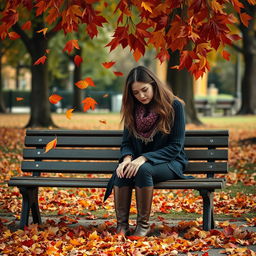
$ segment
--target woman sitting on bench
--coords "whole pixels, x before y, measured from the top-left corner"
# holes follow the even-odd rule
[[[118,167],[110,179],[105,196],[106,201],[114,186],[114,199],[117,222],[117,234],[130,235],[129,224],[129,215],[131,202],[132,188],[135,187],[137,211],[138,212],[136,229],[132,235],[141,237],[146,236],[150,233],[149,217],[151,211],[154,183],[160,182],[172,179],[188,178],[183,175],[183,171],[187,163],[187,159],[184,150],[185,122],[183,104],[181,100],[177,98],[167,86],[159,81],[159,79],[148,69],[142,66],[138,66],[130,71],[127,77],[123,94],[121,113],[125,128],[121,148],[121,158]]]

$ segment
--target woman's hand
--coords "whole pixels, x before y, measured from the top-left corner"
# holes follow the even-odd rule
[[[135,176],[138,171],[139,167],[147,161],[147,160],[144,156],[140,156],[129,163],[124,170],[123,174],[125,178],[126,175],[126,178],[130,178],[134,176]]]
[[[128,166],[132,159],[132,157],[128,155],[126,157],[125,155],[123,162],[122,162],[119,164],[117,170],[116,168],[116,173],[119,179],[120,178],[124,178],[124,171],[127,166]]]

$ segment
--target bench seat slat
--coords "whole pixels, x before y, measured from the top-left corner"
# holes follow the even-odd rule
[[[107,188],[108,179],[91,179],[93,178],[85,179],[76,179],[72,178],[68,179],[59,178],[35,177],[26,177],[28,178],[23,177],[22,179],[16,178],[11,178],[9,182],[9,186],[15,186],[22,187],[20,186],[33,187],[74,187],[98,188]],[[214,179],[210,182],[208,178],[206,182],[206,180],[199,181],[199,180],[194,181],[192,180],[179,180],[177,183],[177,180],[173,180],[162,182],[155,184],[155,188],[161,189],[165,188],[168,189],[180,189],[184,188],[189,189],[205,189],[203,188],[212,189],[222,189],[225,183],[223,180],[214,180]]]
[[[117,168],[118,162],[55,162],[51,161],[47,162],[41,161],[23,161],[21,165],[22,172],[48,172],[59,173],[57,172],[66,173],[101,173],[110,174]],[[213,163],[209,162],[190,162],[187,167],[184,173],[192,174],[199,173],[197,174],[210,172],[213,173],[227,173],[227,162],[217,162]]]
[[[120,147],[121,142],[123,137],[111,136],[100,137],[86,136],[57,136],[57,147],[84,147],[86,144],[86,147]],[[213,147],[228,147],[228,136],[206,136],[208,137],[202,136],[194,136],[192,137],[185,137],[185,147],[208,147],[209,145]],[[25,136],[25,145],[28,147],[45,147],[46,144],[51,141],[56,137],[54,136]]]

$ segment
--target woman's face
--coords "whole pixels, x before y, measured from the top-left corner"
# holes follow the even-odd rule
[[[148,83],[138,82],[134,82],[131,87],[132,91],[133,94],[136,99],[143,104],[147,104],[150,103],[153,98],[154,94],[153,87],[152,85]]]

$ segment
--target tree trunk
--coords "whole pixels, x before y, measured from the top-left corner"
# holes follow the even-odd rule
[[[47,39],[41,37],[34,34],[32,41],[31,39],[32,49],[31,53],[32,61],[31,71],[32,75],[32,89],[30,99],[31,112],[30,119],[26,127],[48,127],[52,126],[56,127],[51,118],[49,95],[48,78],[48,74],[47,59],[44,64],[34,65],[33,64],[36,60],[44,55],[47,48],[48,43]]]
[[[255,103],[256,95],[256,75],[255,77],[256,71],[256,41],[255,28],[254,28],[256,24],[255,20],[256,12],[256,6],[249,6],[247,3],[247,9],[246,7],[247,12],[250,16],[254,17],[250,22],[248,27],[246,27],[241,24],[240,26],[243,36],[243,49],[242,53],[244,58],[245,66],[242,82],[242,88],[241,93],[242,98],[241,107],[237,114],[256,114],[256,101]]]
[[[75,65],[73,77],[73,87],[74,85],[73,90],[74,88],[73,95],[73,104],[76,108],[75,110],[79,112],[82,112],[83,110],[82,103],[81,103],[83,99],[83,90],[82,90],[75,85],[75,83],[81,80],[82,80],[81,74],[82,74],[81,64],[79,67],[74,64]],[[79,55],[81,55],[81,50],[80,50],[76,53]]]
[[[5,102],[4,104],[3,90],[3,86],[2,71],[2,55],[0,55],[0,113],[6,113]]]
[[[168,83],[171,87],[175,95],[182,99],[185,103],[186,123],[192,123],[198,125],[202,124],[200,120],[198,119],[197,114],[195,107],[194,100],[193,83],[193,79],[191,74],[186,70],[181,70],[171,69],[172,66],[179,64],[179,53],[180,52],[177,51],[173,52],[169,52],[171,57],[168,63],[167,74],[167,81]]]

